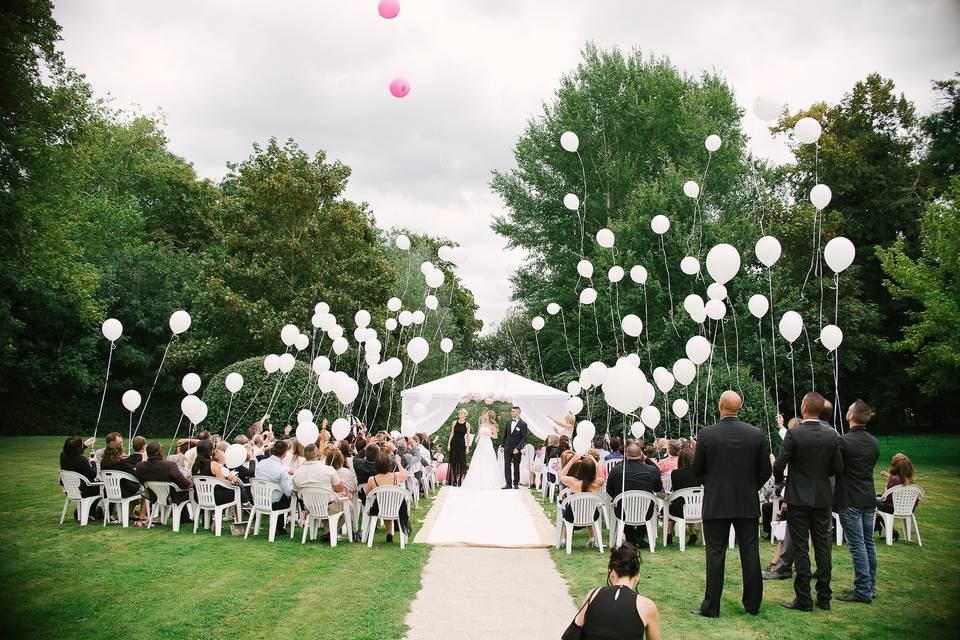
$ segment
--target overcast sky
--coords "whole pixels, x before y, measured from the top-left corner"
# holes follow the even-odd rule
[[[62,47],[70,64],[85,73],[99,95],[112,94],[117,106],[164,112],[172,150],[193,163],[201,176],[219,179],[227,162],[246,159],[255,140],[295,138],[310,154],[321,148],[353,169],[347,197],[370,203],[380,227],[402,226],[450,238],[466,248],[460,271],[466,284],[475,294],[487,328],[509,307],[509,276],[521,261],[489,227],[492,217],[502,212],[502,202],[489,191],[490,170],[513,167],[512,147],[527,122],[550,99],[561,75],[576,66],[585,41],[666,55],[686,73],[715,70],[727,77],[744,108],[761,92],[777,94],[795,108],[819,100],[836,101],[858,80],[875,70],[888,77],[925,113],[932,108],[931,79],[945,79],[960,69],[960,3],[956,0],[809,0],[799,3],[704,0],[401,0],[401,15],[390,21],[378,17],[376,0],[163,0],[58,0],[54,15],[64,30]],[[750,111],[744,119],[754,152],[781,162],[791,160],[782,141],[773,140]],[[401,101],[388,94],[389,81],[399,75],[410,81],[411,93]]]

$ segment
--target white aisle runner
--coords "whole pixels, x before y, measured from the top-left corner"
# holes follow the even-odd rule
[[[455,487],[444,487],[432,508],[425,524],[416,537],[415,542],[443,546],[474,546],[520,548],[542,548],[552,545],[550,526],[540,508],[533,500],[526,489],[512,490],[472,490]]]

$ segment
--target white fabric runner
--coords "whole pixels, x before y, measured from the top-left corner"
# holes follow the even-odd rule
[[[436,545],[455,545],[522,548],[546,546],[537,530],[532,514],[521,493],[526,490],[473,490],[456,487],[445,487],[438,505],[440,511],[431,527],[425,527],[417,536],[415,542]]]

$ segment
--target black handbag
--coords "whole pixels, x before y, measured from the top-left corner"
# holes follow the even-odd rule
[[[576,625],[576,619],[591,600],[597,591],[595,590],[590,593],[581,606],[574,618],[570,623],[562,635],[560,640],[581,640],[583,632],[583,627]]]

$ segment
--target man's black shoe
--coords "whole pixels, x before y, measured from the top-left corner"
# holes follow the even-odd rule
[[[502,487],[502,490],[508,490],[512,488],[510,485],[505,485],[507,486]]]
[[[830,601],[828,600],[824,601],[818,600],[816,603],[817,608],[828,611],[831,609]]]
[[[806,612],[812,611],[812,606],[804,606],[800,604],[796,599],[792,601],[787,603],[781,603],[781,607],[788,609]]]
[[[792,578],[792,572],[780,572],[764,571],[761,577],[765,580],[784,580]]]
[[[708,615],[698,608],[690,611],[691,614],[697,616],[708,618],[718,618],[719,616],[720,615],[714,616]]]
[[[844,602],[850,602],[870,604],[872,600],[862,597],[854,593],[845,593],[845,594],[838,596],[837,600]]]

